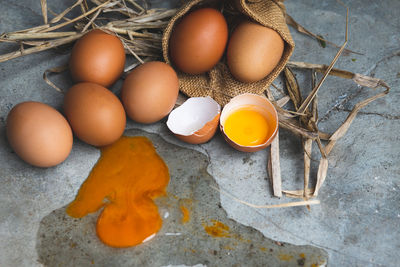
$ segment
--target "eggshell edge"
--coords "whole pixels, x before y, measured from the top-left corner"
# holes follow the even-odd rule
[[[269,146],[272,142],[276,135],[278,131],[279,125],[278,115],[276,110],[272,103],[265,97],[255,94],[248,93],[244,93],[233,98],[230,101],[224,108],[221,113],[220,123],[219,126],[223,136],[227,143],[237,150],[244,152],[256,152],[261,150]],[[225,117],[223,116],[227,112],[226,110],[237,104],[241,99],[246,97],[255,98],[261,99],[266,103],[266,105],[270,106],[274,116],[276,120],[276,126],[271,136],[267,139],[265,143],[255,146],[243,146],[233,141],[225,134],[223,126],[225,122]]]
[[[198,98],[202,98],[207,99],[215,105],[216,109],[216,115],[210,120],[205,123],[201,128],[186,135],[182,134],[175,133],[171,128],[169,124],[170,124],[170,116],[167,121],[167,126],[172,133],[179,139],[187,143],[194,144],[201,144],[209,141],[215,134],[217,130],[221,113],[221,107],[212,97],[206,96],[208,97],[193,97],[186,100],[182,105],[171,112],[170,115],[178,109],[183,106],[191,100]]]
[[[200,144],[208,142],[215,134],[217,130],[220,116],[219,112],[213,119],[205,124],[202,128],[190,135],[184,136],[186,135],[173,134],[179,139],[187,143],[194,144]]]

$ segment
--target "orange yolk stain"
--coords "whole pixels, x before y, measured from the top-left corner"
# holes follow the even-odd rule
[[[233,141],[238,144],[244,146],[254,146],[262,144],[268,139],[270,135],[269,133],[270,129],[273,129],[272,123],[275,122],[270,122],[260,113],[256,111],[249,108],[241,108],[234,112],[226,119],[224,127],[224,131],[227,136]]]
[[[145,239],[159,231],[163,222],[153,201],[156,197],[164,195],[169,181],[169,173],[167,165],[157,153],[150,140],[144,137],[122,137],[112,145],[101,148],[101,156],[86,180],[82,185],[75,199],[67,208],[67,214],[76,218],[80,218],[99,209],[105,207],[97,219],[96,232],[101,241],[112,247],[127,247],[139,244]]]
[[[181,221],[183,224],[188,222],[190,219],[190,215],[189,211],[185,206],[181,205],[180,208],[180,209],[182,213],[182,217]]]
[[[216,220],[211,220],[213,224],[211,225],[203,225],[203,226],[205,230],[210,236],[215,237],[230,237],[229,228],[228,226]]]
[[[278,256],[280,260],[285,261],[289,261],[293,259],[293,256],[285,254],[281,254]]]

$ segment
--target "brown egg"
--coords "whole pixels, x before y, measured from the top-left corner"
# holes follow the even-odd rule
[[[226,21],[223,15],[217,10],[210,8],[203,8],[194,11],[185,16],[174,28],[169,41],[170,56],[174,65],[182,71],[189,74],[199,74],[207,71],[216,65],[223,55],[228,38],[228,29]]]
[[[39,102],[28,101],[18,104],[12,109],[8,115],[6,125],[7,137],[10,144],[13,149],[18,156],[29,164],[40,167],[49,167],[54,166],[64,161],[68,156],[72,148],[73,140],[72,131],[66,119],[56,110],[50,106]]]
[[[76,136],[83,141],[94,146],[103,146],[111,144],[121,137],[125,128],[126,122],[126,118],[124,109],[119,99],[110,91],[104,87],[93,83],[79,83],[69,89],[64,98],[64,112]]]
[[[227,50],[227,63],[231,73],[237,80],[244,82],[253,82],[261,80],[269,74],[278,64],[282,56],[284,48],[284,42],[280,35],[274,30],[254,22],[247,21],[240,23],[233,33],[230,39]]]
[[[145,63],[135,68],[126,78],[123,84],[121,94],[122,102],[129,117],[134,121],[147,124],[158,121],[167,115],[173,108],[177,99],[179,90],[179,82],[176,74],[172,67],[165,63],[156,61]]]
[[[278,131],[278,115],[276,110],[272,103],[265,97],[258,95],[249,93],[245,93],[232,98],[228,104],[223,107],[220,119],[220,129],[226,141],[234,148],[243,152],[255,152],[263,149],[270,145]],[[252,113],[245,113],[243,117],[235,120],[233,125],[231,122],[228,128],[228,121],[232,115],[237,115],[239,110],[239,112],[248,111]],[[254,141],[255,136],[257,140],[252,144],[245,144],[244,141],[251,139]],[[261,136],[256,136],[261,132]],[[230,135],[230,133],[234,133],[234,135]],[[258,117],[254,117],[255,114]]]
[[[168,128],[174,133],[176,137],[185,142],[193,144],[200,144],[209,141],[214,135],[217,129],[220,116],[221,107],[216,101],[209,97],[191,97],[180,106],[172,111],[169,116],[167,122]]]
[[[113,84],[121,75],[124,69],[125,61],[125,51],[122,43],[118,37],[97,29],[89,32],[76,42],[72,50],[71,56],[69,64],[72,77],[75,82],[92,82],[107,87]]]

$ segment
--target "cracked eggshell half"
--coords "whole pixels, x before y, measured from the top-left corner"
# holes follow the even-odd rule
[[[192,97],[187,100],[180,106],[175,109],[170,113],[167,121],[167,125],[170,130],[176,137],[185,142],[192,144],[200,144],[209,141],[214,135],[217,129],[220,116],[221,108],[219,104],[216,101],[209,97]]]
[[[258,95],[249,93],[245,93],[237,96],[231,99],[229,103],[225,105],[221,113],[220,122],[220,129],[227,143],[237,150],[244,152],[255,152],[263,149],[270,145],[276,135],[278,131],[278,115],[276,110],[272,103],[265,97]],[[230,139],[224,130],[225,123],[228,117],[235,112],[242,108],[250,109],[256,111],[262,115],[267,121],[269,126],[268,133],[266,138],[261,144],[257,145],[249,146],[241,145],[234,141]]]

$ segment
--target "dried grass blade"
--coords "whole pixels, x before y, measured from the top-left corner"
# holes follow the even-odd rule
[[[310,157],[312,152],[312,139],[306,139],[304,142],[304,190],[303,188],[304,194],[304,196],[307,200],[308,196],[307,192],[308,188],[310,175],[311,159]]]
[[[123,42],[125,48],[138,60],[142,65],[144,62],[130,47],[126,44],[122,38],[119,39]]]
[[[294,198],[298,198],[303,199],[305,194],[309,196],[309,197],[313,197],[314,189],[315,188],[308,188],[306,191],[302,190],[282,190],[282,191],[286,196]]]
[[[12,40],[20,40],[39,39],[48,39],[65,37],[74,35],[77,33],[75,32],[41,32],[37,33],[11,33],[5,34],[5,39]]]
[[[82,14],[86,13],[88,11],[88,7],[86,1],[81,3],[80,2],[80,7]]]
[[[271,186],[273,186],[272,165],[272,161],[271,152],[269,152],[269,155],[267,161],[267,171]]]
[[[295,68],[308,69],[315,70],[319,72],[326,72],[329,66],[328,65],[311,63],[307,62],[301,62],[289,61],[287,64],[288,67]],[[330,71],[329,75],[336,76],[347,79],[352,79],[354,75],[354,73],[347,71],[335,68],[332,68],[331,73]]]
[[[283,95],[285,95],[285,93],[282,88],[280,88],[276,85],[273,83],[271,83],[272,88],[273,87]],[[268,89],[270,90],[269,87]]]
[[[176,13],[177,9],[154,9],[153,12],[144,14],[140,16],[135,17],[127,20],[128,22],[137,23],[144,23],[154,21],[158,21],[172,17]]]
[[[274,196],[279,197],[283,196],[282,195],[282,188],[281,171],[280,167],[279,146],[279,131],[278,131],[275,138],[274,139],[271,144],[270,149],[271,170],[272,178],[272,182],[273,192]]]
[[[210,187],[219,192],[228,196],[234,200],[247,206],[258,209],[262,209],[281,208],[287,207],[304,206],[309,205],[320,204],[320,200],[315,200],[301,201],[285,203],[273,205],[258,205],[247,202],[239,199],[231,194],[212,185],[209,185]]]
[[[289,96],[285,96],[280,99],[276,101],[275,100],[276,105],[280,106],[281,107],[282,107],[288,103],[290,99],[290,97]]]
[[[335,140],[331,140],[331,142],[330,140],[326,146],[325,145],[325,150],[327,154],[328,155],[329,155],[335,145],[337,141]]]
[[[58,24],[46,29],[45,29],[40,32],[47,32],[56,30],[81,19],[95,12],[99,9],[105,6],[111,2],[111,0],[108,0],[102,4],[92,9],[77,17],[68,21]]]
[[[48,69],[43,73],[43,77],[44,81],[52,87],[59,92],[64,93],[64,90],[61,89],[57,86],[51,81],[49,80],[47,76],[52,73],[60,73],[66,71],[68,68],[68,64],[66,64],[61,66]]]
[[[315,140],[318,136],[318,134],[319,133],[310,131],[298,125],[298,122],[294,120],[288,119],[283,118],[279,117],[279,126],[285,129],[289,130],[293,133],[309,139]]]
[[[282,187],[281,174],[280,166],[279,147],[279,129],[275,137],[270,146],[269,155],[268,159],[267,170],[273,190],[273,195],[277,197],[281,197],[282,195],[282,190],[281,185]],[[271,91],[269,87],[267,87],[266,90],[266,94],[268,98],[272,101],[274,101],[274,98]],[[274,104],[278,105],[277,103]]]
[[[56,23],[58,22],[67,14],[73,9],[77,6],[81,4],[82,2],[82,0],[79,0],[76,2],[70,7],[66,9],[51,20],[50,23]]]
[[[301,105],[302,99],[298,83],[296,78],[291,70],[287,67],[285,67],[284,70],[284,74],[286,87],[288,91],[289,96],[293,103],[296,110],[298,110],[300,103]]]
[[[314,197],[318,196],[318,194],[319,190],[324,182],[327,174],[328,166],[328,160],[326,157],[322,157],[319,164],[317,176],[317,181],[313,195]]]
[[[102,10],[100,9],[98,10],[97,10],[95,14],[94,14],[90,20],[81,31],[82,33],[87,31],[88,28],[92,25],[94,29],[95,28],[94,24],[94,20],[98,17]]]
[[[84,10],[89,10],[89,7],[87,3],[87,0],[83,0],[83,3],[82,4],[84,8]]]
[[[331,135],[327,133],[319,131],[318,132],[318,136],[321,140],[325,140],[326,141],[330,139]]]
[[[44,44],[48,42],[43,40],[41,41],[20,41],[22,44],[30,46],[39,46]]]
[[[317,85],[307,97],[299,108],[298,112],[304,112],[308,107],[312,100],[315,96],[319,90],[325,80],[329,74],[334,65],[337,61],[343,51],[344,48],[347,43],[347,39],[345,42],[339,51],[338,51],[333,60],[325,72],[323,76]]]
[[[279,106],[275,104],[276,105],[274,105],[277,111],[279,116],[284,118],[289,119],[298,117],[298,115],[305,115],[302,113],[300,113],[285,109],[284,109]]]
[[[359,85],[367,87],[374,89],[381,87],[390,88],[383,80],[376,78],[348,71],[333,68],[328,75],[330,75],[352,80]],[[329,66],[324,65],[305,62],[298,62],[288,61],[287,66],[295,68],[310,69],[314,69],[319,72],[326,72]]]
[[[390,89],[390,88],[383,80],[376,78],[371,77],[356,73],[352,79],[354,81],[361,86],[363,86],[375,89],[376,88],[381,87],[385,87],[386,89]]]
[[[320,151],[322,157],[327,157],[328,153],[327,153],[325,148],[322,143],[320,138],[318,137],[316,140],[316,142]]]
[[[48,22],[47,4],[47,1],[45,0],[40,0],[41,6],[42,15],[43,15],[44,24],[47,24]]]
[[[133,37],[148,38],[153,38],[157,36],[156,34],[148,33],[143,33],[131,31],[126,29],[118,28],[111,26],[108,26],[110,25],[101,28],[106,29],[114,32],[119,34],[128,35]]]
[[[312,103],[312,110],[311,119],[312,123],[316,124],[318,120],[318,95],[316,95]],[[315,70],[313,69],[311,73],[311,77],[313,89],[315,87],[317,78],[317,74]],[[317,128],[316,126],[315,128]]]
[[[347,6],[346,8],[346,19],[345,36],[345,40],[343,44],[337,53],[322,77],[318,84],[312,91],[308,96],[304,102],[303,102],[298,111],[302,113],[306,110],[313,99],[322,85],[328,75],[340,56],[344,49],[348,41],[348,16],[349,10]]]
[[[58,16],[60,14],[58,14],[49,8],[48,7],[48,11],[54,16]],[[65,17],[62,17],[60,18],[66,21],[70,21],[70,19],[64,16]]]
[[[26,49],[24,51],[20,51],[20,50],[5,54],[1,55],[0,56],[0,63],[11,59],[26,55],[31,54],[38,52],[47,50],[65,44],[69,43],[74,41],[82,36],[82,34],[77,34],[72,36],[71,36],[54,40],[47,42],[44,44]]]
[[[31,33],[38,32],[42,30],[50,27],[50,25],[48,24],[43,24],[45,25],[41,25],[26,29],[22,30],[14,31],[15,32],[4,33],[0,35],[0,38],[2,38],[7,35],[9,34],[16,33]]]

